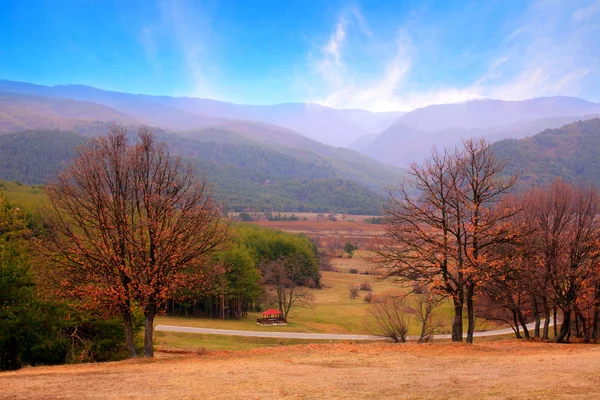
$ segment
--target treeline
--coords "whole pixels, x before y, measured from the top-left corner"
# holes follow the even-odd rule
[[[596,187],[577,187],[557,180],[549,186],[533,189],[506,200],[501,206],[513,208],[517,213],[507,221],[507,227],[513,232],[514,240],[500,245],[497,250],[497,258],[489,267],[488,277],[482,289],[482,303],[477,311],[482,316],[507,322],[514,327],[517,337],[521,337],[519,325],[525,338],[533,337],[548,340],[550,336],[549,328],[551,320],[560,319],[562,323],[559,330],[554,329],[554,339],[558,342],[569,341],[572,335],[586,342],[599,341],[600,297],[600,193]],[[529,332],[526,322],[535,321],[533,332]]]
[[[494,155],[485,140],[465,140],[463,146],[452,151],[434,152],[423,164],[414,164],[410,171],[412,178],[405,186],[390,190],[386,214],[386,236],[376,244],[374,261],[378,263],[385,277],[407,285],[417,292],[426,292],[449,299],[454,307],[452,341],[463,341],[463,314],[466,309],[467,330],[466,341],[472,343],[476,316],[510,323],[520,337],[519,326],[526,335],[548,340],[551,316],[563,322],[553,339],[559,342],[568,341],[572,334],[588,342],[598,340],[600,293],[600,197],[595,187],[577,188],[561,181],[519,194],[508,194],[516,182],[517,176],[504,178],[505,163]],[[535,321],[533,336],[529,334],[526,324]],[[418,189],[421,195],[411,196],[409,189]]]
[[[166,314],[227,319],[239,319],[246,316],[249,311],[276,306],[285,299],[279,297],[290,296],[290,285],[297,285],[304,288],[320,287],[319,256],[317,248],[308,237],[246,224],[237,224],[231,227],[231,245],[227,249],[216,254],[212,261],[222,273],[214,276],[208,291],[202,288],[197,292],[186,290],[177,293],[164,307]],[[274,283],[271,271],[276,263],[280,263],[284,266],[281,277],[290,280],[281,293],[274,292],[270,286]]]

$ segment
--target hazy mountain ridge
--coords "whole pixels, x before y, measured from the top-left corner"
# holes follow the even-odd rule
[[[410,162],[424,159],[430,152],[432,145],[442,148],[458,144],[463,138],[484,137],[489,141],[495,141],[507,138],[521,138],[533,135],[547,128],[557,128],[565,124],[579,120],[593,118],[600,115],[600,104],[590,102],[580,99],[560,96],[549,98],[541,98],[515,102],[496,100],[479,100],[456,104],[434,105],[413,111],[403,116],[394,124],[376,136],[363,137],[353,143],[350,147],[383,162],[401,166],[408,166]]]
[[[8,132],[17,130],[38,129],[59,129],[68,130],[78,125],[98,121],[113,121],[125,124],[140,124],[134,118],[105,106],[93,103],[64,99],[54,99],[25,94],[4,92],[0,92],[0,132]]]
[[[365,134],[380,132],[404,114],[403,112],[391,112],[375,113],[364,110],[335,109],[315,104],[301,103],[290,103],[271,105],[246,105],[230,103],[207,99],[183,97],[156,96],[108,91],[81,85],[46,86],[12,81],[0,80],[0,90],[49,97],[89,101],[107,106],[136,118],[144,123],[169,129],[182,130],[225,124],[232,119],[253,120],[281,126],[295,131],[320,142],[337,146],[347,146],[359,137]]]

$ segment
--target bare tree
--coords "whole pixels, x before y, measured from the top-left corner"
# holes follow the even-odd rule
[[[303,279],[305,275],[301,257],[293,257],[269,262],[262,267],[263,281],[276,296],[277,305],[282,313],[283,317],[287,319],[290,309],[295,306],[313,307],[313,297],[310,291],[313,282]]]
[[[351,299],[355,299],[358,297],[360,290],[359,286],[355,285],[350,285],[348,286],[349,294]]]
[[[179,159],[170,155],[165,143],[158,143],[151,132],[143,128],[138,131],[138,142],[132,145],[128,143],[126,131],[114,125],[107,136],[93,139],[88,145],[80,148],[74,161],[47,189],[52,209],[50,221],[55,252],[54,260],[61,266],[59,272],[64,284],[71,292],[106,309],[119,312],[123,318],[127,344],[131,357],[136,355],[132,333],[133,305],[137,304],[143,309],[145,320],[144,356],[153,356],[153,323],[158,307],[172,296],[178,288],[190,286],[198,289],[207,283],[207,272],[204,268],[206,256],[220,246],[228,236],[226,226],[221,222],[220,211],[212,200],[210,188],[204,180],[199,181],[192,167],[183,165]]]
[[[407,308],[403,298],[400,296],[386,296],[379,301],[371,305],[369,310],[371,317],[367,327],[373,334],[388,337],[392,339],[396,342],[405,342],[409,327],[409,318],[407,315]]]
[[[427,342],[439,331],[443,328],[445,324],[444,321],[435,314],[435,310],[444,302],[445,298],[442,296],[426,292],[426,293],[415,295],[415,297],[408,308],[408,312],[421,324],[421,332],[419,338],[419,342]]]

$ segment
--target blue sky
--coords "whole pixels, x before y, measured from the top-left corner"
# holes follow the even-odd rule
[[[0,0],[0,78],[52,85],[74,83],[127,92],[202,97],[248,104],[270,104],[286,102],[314,102],[338,108],[362,108],[375,111],[408,110],[431,104],[456,102],[485,97],[513,100],[552,95],[570,95],[600,102],[600,0],[378,1],[293,1],[212,0],[208,1],[128,1],[58,0],[54,1]]]

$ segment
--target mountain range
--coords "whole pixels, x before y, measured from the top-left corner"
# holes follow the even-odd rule
[[[242,105],[206,99],[183,97],[156,96],[108,91],[81,85],[70,85],[48,86],[19,82],[0,80],[0,91],[61,99],[68,99],[94,103],[105,106],[125,114],[141,123],[173,130],[184,130],[230,123],[230,120],[253,120],[280,126],[297,132],[322,143],[337,146],[347,146],[361,136],[380,132],[395,122],[404,112],[389,112],[375,113],[363,110],[336,109],[315,104],[303,103],[291,103],[272,105]]]
[[[313,211],[375,214],[379,212],[383,187],[398,184],[407,174],[401,167],[426,158],[434,145],[440,148],[458,144],[462,138],[484,136],[491,142],[500,141],[492,147],[503,156],[519,158],[508,165],[524,171],[522,179],[536,182],[543,172],[534,169],[551,161],[542,161],[538,140],[553,128],[567,129],[563,125],[600,116],[600,104],[570,97],[550,97],[520,101],[478,100],[455,104],[433,105],[408,112],[374,113],[362,110],[339,110],[312,104],[293,103],[265,106],[242,105],[204,99],[119,93],[80,85],[48,86],[0,80],[0,178],[41,185],[53,177],[73,156],[75,147],[95,135],[106,133],[112,123],[120,123],[132,132],[140,125],[151,125],[160,138],[168,142],[175,153],[197,165],[215,185],[215,193],[233,210]],[[594,156],[590,155],[582,168],[560,167],[562,177],[586,176],[586,166],[594,164]],[[336,147],[330,144],[346,144],[353,148]],[[538,155],[533,161],[526,163],[530,154]],[[569,138],[581,141],[581,135]],[[569,144],[560,142],[558,149]]]
[[[392,125],[376,135],[363,136],[355,141],[350,147],[365,154],[390,164],[407,167],[411,162],[423,160],[430,152],[433,145],[442,148],[459,144],[462,138],[483,137],[492,142],[507,138],[524,138],[549,128],[556,128],[572,122],[600,116],[600,104],[595,103],[576,98],[560,96],[556,97],[539,98],[522,101],[478,100],[454,104],[435,105],[418,109],[403,115]]]

